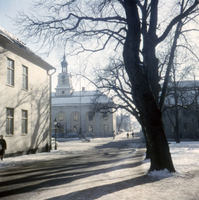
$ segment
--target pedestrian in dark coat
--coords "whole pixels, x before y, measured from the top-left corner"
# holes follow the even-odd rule
[[[3,139],[3,135],[0,135],[0,153],[1,159],[2,161],[5,153],[6,148],[7,149],[6,141]]]

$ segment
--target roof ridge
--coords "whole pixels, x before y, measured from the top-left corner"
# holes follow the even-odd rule
[[[25,43],[15,36],[6,30],[1,27],[0,28],[0,33],[1,33],[5,36],[12,40],[13,40],[18,43],[24,46],[26,46],[26,43]]]

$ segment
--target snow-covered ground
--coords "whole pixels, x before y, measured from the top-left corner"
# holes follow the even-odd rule
[[[78,181],[62,187],[52,189],[47,191],[43,190],[38,193],[35,198],[38,199],[84,199],[117,200],[121,199],[128,200],[134,199],[135,200],[178,200],[199,200],[199,142],[182,142],[178,144],[170,141],[170,149],[175,168],[177,172],[172,174],[168,173],[166,170],[158,172],[147,173],[150,164],[149,161],[143,161],[141,166],[130,167],[130,163],[133,162],[131,157],[128,159],[124,159],[117,165],[124,164],[129,165],[129,168],[118,168],[114,171],[110,171],[105,174],[101,174],[90,177],[84,180],[78,180]],[[59,139],[59,143],[58,150],[53,150],[49,153],[42,153],[9,158],[5,158],[0,164],[0,170],[6,168],[29,163],[38,162],[68,155],[69,156],[82,153],[99,145],[105,144],[111,141],[115,141],[126,139],[126,134],[124,133],[115,138],[115,140],[111,138],[98,138],[93,140],[89,143],[82,142],[78,139],[74,139],[69,141],[65,139]],[[93,192],[97,192],[102,194],[87,197],[85,197],[83,192],[93,188]],[[79,190],[83,196],[77,196],[78,192]],[[136,148],[136,144],[132,144],[132,148]],[[133,150],[128,149],[130,154]],[[107,184],[108,191],[105,192]],[[72,186],[75,185],[75,191]],[[97,189],[98,188],[103,188],[103,190]],[[75,196],[72,192],[77,193]],[[77,142],[78,144],[78,151],[77,148]]]

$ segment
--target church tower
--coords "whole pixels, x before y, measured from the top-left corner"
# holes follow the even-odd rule
[[[70,95],[73,91],[72,82],[71,83],[72,76],[68,74],[68,64],[65,58],[65,54],[61,63],[62,71],[63,72],[59,73],[58,78],[58,84],[56,88],[55,87],[56,92],[56,96],[66,96]]]

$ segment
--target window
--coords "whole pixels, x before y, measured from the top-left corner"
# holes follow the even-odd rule
[[[88,126],[88,131],[91,132],[93,132],[93,126],[91,125]]]
[[[73,128],[74,133],[75,132],[78,132],[78,126],[76,124]]]
[[[7,59],[7,84],[12,85],[10,86],[14,86],[14,61],[10,59]]]
[[[189,124],[188,123],[184,123],[184,132],[189,132]]]
[[[60,113],[58,117],[59,121],[63,121],[64,119],[64,114],[62,113]]]
[[[76,121],[78,120],[78,113],[74,113],[73,116],[73,120]]]
[[[175,124],[173,125],[172,123],[171,128],[171,132],[174,132],[175,130]]]
[[[188,109],[183,109],[183,115],[187,117],[189,116],[189,112]]]
[[[14,109],[10,108],[7,108],[6,113],[6,134],[9,135],[13,135],[14,131]]]
[[[62,84],[65,84],[65,76],[62,76]]]
[[[88,115],[89,122],[90,121],[92,121],[95,115],[93,112],[89,112]]]
[[[107,133],[108,131],[108,125],[104,125],[104,133]]]
[[[22,89],[27,90],[28,90],[28,68],[24,66],[22,66]]]
[[[108,113],[103,113],[103,116],[102,116],[104,120],[107,120],[108,118]]]
[[[28,112],[26,110],[22,110],[22,134],[27,134],[28,132]]]
[[[175,109],[173,108],[170,109],[170,114],[173,114],[171,115],[175,114]]]

